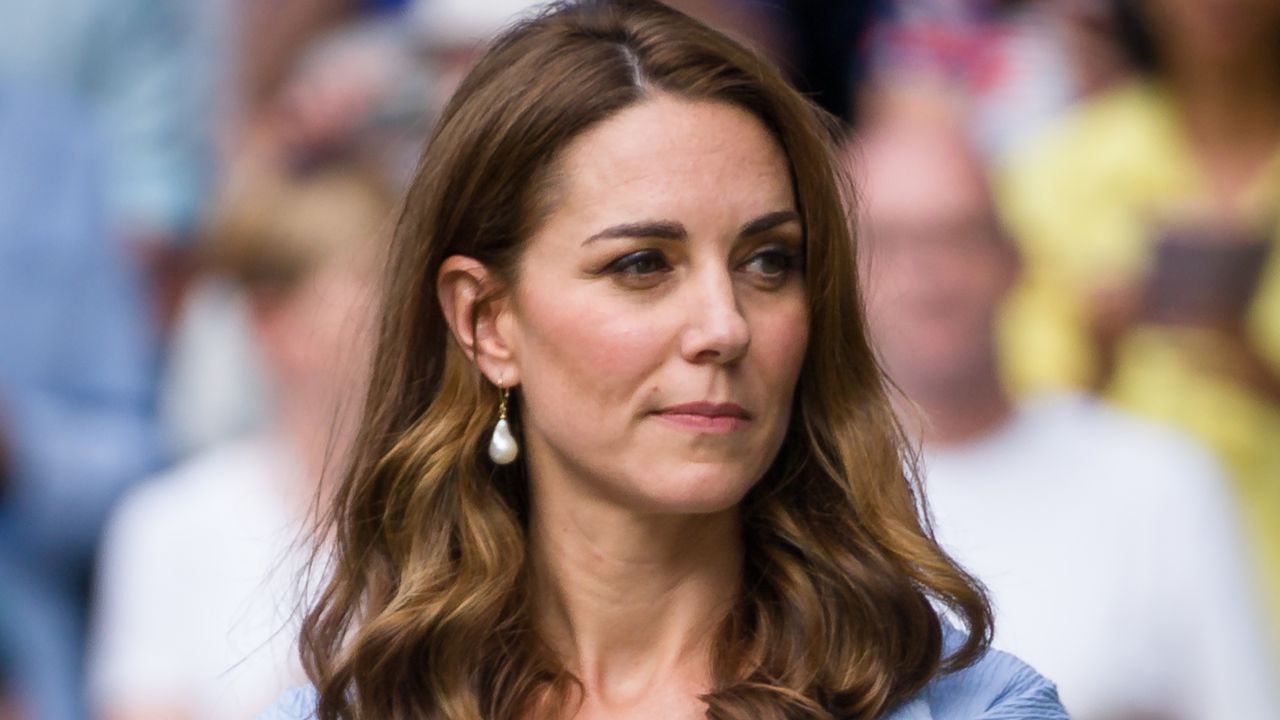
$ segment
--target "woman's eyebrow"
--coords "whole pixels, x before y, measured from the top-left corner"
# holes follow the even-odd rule
[[[680,222],[667,220],[654,220],[620,224],[606,228],[590,236],[584,241],[583,246],[600,239],[641,238],[652,238],[674,240],[685,240],[688,236],[687,230]],[[764,232],[786,223],[800,221],[800,215],[795,210],[781,210],[766,214],[745,224],[739,233],[744,238]]]
[[[762,233],[789,222],[800,222],[801,218],[795,210],[782,210],[769,213],[749,222],[743,226],[740,235],[746,237]]]
[[[689,234],[680,222],[661,220],[663,221],[643,221],[612,226],[594,234],[584,241],[583,245],[602,239],[621,238],[654,238],[676,240],[686,240]]]

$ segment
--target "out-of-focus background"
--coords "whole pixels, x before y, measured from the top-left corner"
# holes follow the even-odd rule
[[[1091,719],[1278,719],[1276,655],[1280,655],[1280,252],[1280,0],[682,0],[671,4],[750,43],[783,66],[808,95],[848,124],[847,163],[859,186],[859,254],[870,325],[907,429],[919,444],[934,526],[942,545],[989,587],[997,613],[996,642],[1056,681],[1072,717]],[[285,688],[303,682],[292,643],[307,547],[302,531],[318,487],[350,433],[369,347],[381,249],[425,138],[454,86],[493,34],[537,4],[517,0],[0,0],[0,719],[251,718]]]

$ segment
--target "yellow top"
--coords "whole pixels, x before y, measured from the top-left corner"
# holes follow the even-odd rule
[[[1137,286],[1152,264],[1155,241],[1151,229],[1154,222],[1185,216],[1185,208],[1203,206],[1209,192],[1168,99],[1153,85],[1133,84],[1085,104],[1032,146],[1016,153],[997,175],[997,194],[1004,220],[1024,251],[1024,280],[1011,298],[1001,323],[1001,350],[1007,382],[1017,392],[1095,384],[1099,372],[1098,356],[1084,319],[1086,298],[1120,285]],[[1238,481],[1238,493],[1250,525],[1280,628],[1280,408],[1259,398],[1229,378],[1202,370],[1222,347],[1209,331],[1143,324],[1120,338],[1107,394],[1115,403],[1143,415],[1169,422],[1198,437],[1216,451]],[[1280,224],[1247,320],[1247,333],[1271,367],[1280,373],[1280,250]],[[1280,207],[1280,147],[1242,197],[1241,210],[1262,217]]]

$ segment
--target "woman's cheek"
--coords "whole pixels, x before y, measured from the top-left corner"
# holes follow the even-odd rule
[[[809,322],[807,307],[801,302],[786,304],[759,315],[759,323],[753,323],[752,347],[771,376],[778,377],[780,381],[798,376],[808,344]]]
[[[607,386],[621,384],[663,361],[663,356],[669,345],[665,340],[670,334],[670,324],[661,305],[641,305],[601,293],[589,293],[582,297],[561,297],[560,302],[541,304],[530,319],[539,330],[538,348],[557,357],[555,363],[568,372],[580,385]]]

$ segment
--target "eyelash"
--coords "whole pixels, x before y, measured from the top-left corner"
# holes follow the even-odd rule
[[[626,254],[612,261],[603,269],[602,273],[625,275],[641,276],[650,275],[656,272],[664,272],[671,269],[665,257],[659,250],[647,249]],[[642,272],[634,269],[641,264],[655,261],[660,263],[662,267],[656,271]]]
[[[761,273],[773,276],[781,276],[793,271],[803,270],[803,253],[778,247],[768,247],[751,256],[743,266],[764,258],[769,258],[778,262],[781,267],[776,273]]]
[[[601,273],[628,276],[635,278],[641,278],[672,270],[670,265],[661,251],[654,249],[647,249],[626,254],[614,260],[604,267]],[[771,279],[780,277],[790,272],[802,269],[804,265],[802,253],[778,247],[767,247],[748,258],[742,265],[743,267],[762,259],[774,259],[781,265],[781,269],[773,273],[759,273]],[[656,262],[661,264],[660,268],[648,270],[637,270],[641,265]]]

